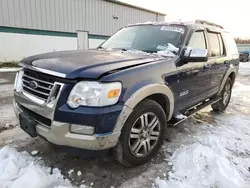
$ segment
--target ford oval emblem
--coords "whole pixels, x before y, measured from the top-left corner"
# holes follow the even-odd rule
[[[38,83],[35,81],[31,81],[30,80],[29,85],[32,89],[36,89],[38,87]]]

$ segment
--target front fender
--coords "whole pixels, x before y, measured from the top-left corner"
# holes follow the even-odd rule
[[[162,94],[167,97],[169,101],[169,105],[168,110],[169,108],[169,113],[168,120],[172,117],[174,106],[174,97],[172,92],[168,86],[161,84],[156,84],[150,83],[150,84],[142,86],[137,90],[135,90],[135,92],[124,95],[123,99],[125,102],[126,100],[125,105],[133,109],[137,104],[138,104],[144,99],[151,95],[156,94]]]
[[[148,83],[146,86],[144,81],[143,83],[138,84],[133,87],[125,93],[122,99],[125,103],[124,107],[121,113],[118,118],[114,131],[115,132],[120,132],[127,119],[132,112],[133,112],[133,108],[138,104],[144,99],[151,95],[156,94],[161,94],[165,96],[168,100],[169,102],[167,108],[169,110],[167,119],[170,120],[173,114],[174,108],[174,96],[170,88],[164,84]]]

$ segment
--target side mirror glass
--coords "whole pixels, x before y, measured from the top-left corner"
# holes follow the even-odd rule
[[[206,62],[208,59],[208,51],[207,49],[203,49],[193,48],[187,47],[185,51],[184,56],[185,61],[190,62]]]

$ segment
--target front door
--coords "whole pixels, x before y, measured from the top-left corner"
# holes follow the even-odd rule
[[[209,92],[210,88],[211,74],[211,66],[208,65],[207,62],[187,62],[189,63],[183,65],[177,66],[179,84],[177,84],[178,86],[177,91],[176,89],[178,95],[178,99],[177,99],[179,104],[183,104],[179,107],[180,111],[181,109],[185,109],[194,105],[206,99],[206,93]],[[199,31],[194,32],[189,42],[188,46],[193,48],[206,49],[207,49],[207,45],[204,33],[205,32],[201,30],[197,30]]]

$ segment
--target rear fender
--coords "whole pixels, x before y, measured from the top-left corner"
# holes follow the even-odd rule
[[[222,91],[227,80],[227,79],[231,73],[233,73],[237,74],[236,67],[235,69],[234,65],[231,64],[224,77],[221,83],[220,88],[218,93],[219,95]]]

